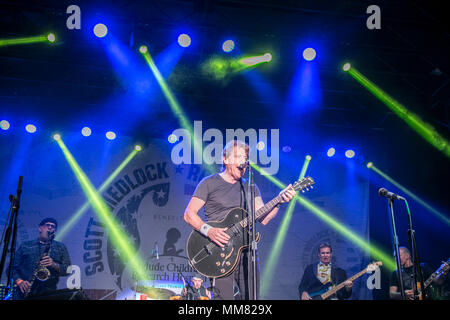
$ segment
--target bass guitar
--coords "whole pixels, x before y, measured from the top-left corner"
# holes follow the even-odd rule
[[[207,223],[214,228],[227,228],[226,232],[230,237],[228,243],[222,248],[196,230],[193,230],[188,238],[186,251],[190,264],[196,271],[205,276],[212,278],[223,277],[233,272],[239,260],[241,251],[249,246],[246,240],[246,235],[248,234],[251,223],[247,217],[247,211],[241,208],[232,208],[222,221],[211,221]],[[255,212],[255,221],[261,217],[272,211],[275,206],[283,200],[281,194]],[[309,190],[315,182],[311,177],[307,177],[295,182],[292,186],[295,191],[302,191]],[[260,234],[256,233],[256,241],[260,240]]]
[[[374,262],[370,264],[364,269],[336,286],[334,286],[330,283],[324,284],[321,289],[307,294],[314,300],[325,300],[333,296],[336,292],[344,287],[346,281],[352,281],[352,282],[366,273],[374,271],[382,265],[382,261],[377,261],[379,262]]]

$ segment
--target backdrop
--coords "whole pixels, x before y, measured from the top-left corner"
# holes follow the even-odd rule
[[[54,141],[23,135],[12,143],[13,139],[2,140],[0,171],[2,175],[1,198],[1,221],[4,226],[9,204],[7,196],[15,192],[19,174],[24,176],[22,205],[19,216],[18,244],[37,237],[37,226],[40,220],[48,216],[56,218],[59,223],[57,234],[68,248],[72,263],[81,269],[81,286],[92,299],[138,299],[145,287],[163,288],[162,292],[178,294],[183,286],[182,276],[189,281],[194,271],[187,262],[185,245],[191,229],[183,220],[184,210],[197,184],[207,173],[198,165],[174,165],[170,159],[171,145],[166,141],[154,140],[134,157],[131,161],[101,194],[129,242],[134,245],[149,271],[149,280],[137,282],[128,262],[111,243],[107,228],[92,209],[86,210],[64,235],[58,233],[87,200],[62,152]],[[349,276],[362,270],[369,263],[367,256],[314,214],[297,204],[287,231],[285,241],[276,260],[273,274],[267,279],[263,279],[266,290],[262,294],[262,299],[299,299],[298,288],[305,267],[309,264],[318,261],[317,248],[321,242],[330,242],[333,247],[333,264],[345,269]],[[316,181],[315,189],[302,195],[369,242],[369,225],[368,180],[359,177],[356,172],[343,163],[313,159],[306,175],[311,175]],[[101,138],[88,140],[80,138],[67,139],[66,144],[96,188],[113,172],[132,150],[134,141],[123,137],[112,142]],[[263,237],[258,246],[261,272],[267,267],[272,247],[287,209],[286,205],[281,208],[277,217],[266,226],[258,225]],[[264,177],[256,174],[256,181],[266,202],[278,195],[280,189]],[[366,276],[355,282],[352,299],[370,299],[372,295],[366,288]],[[292,183],[298,177],[298,173],[286,177],[284,183]],[[65,288],[67,278],[62,278],[58,287]],[[297,161],[299,170],[303,161]],[[281,157],[280,166],[286,165]]]

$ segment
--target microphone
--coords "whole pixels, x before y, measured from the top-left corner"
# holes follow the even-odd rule
[[[54,239],[55,235],[55,231],[47,231],[47,234],[48,238],[50,241],[51,243]]]
[[[238,169],[241,170],[242,170],[249,166],[249,161],[247,161],[243,163],[238,166]]]
[[[159,255],[158,246],[157,242],[155,242],[155,249],[156,259],[159,259]]]
[[[17,190],[17,194],[20,195],[22,192],[23,176],[19,176],[18,186]]]
[[[390,192],[384,188],[380,188],[378,191],[378,194],[381,196],[386,197],[393,200],[401,200],[405,201],[406,199],[398,195],[391,192]]]

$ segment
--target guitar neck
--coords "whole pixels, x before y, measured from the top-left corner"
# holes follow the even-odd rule
[[[255,220],[256,220],[265,215],[271,211],[272,211],[275,206],[282,201],[282,196],[280,195],[278,196],[267,203],[263,207],[256,211],[255,216]],[[248,224],[249,226],[248,218],[245,218],[240,222],[241,226],[245,228]]]
[[[321,295],[322,299],[324,300],[326,299],[337,292],[337,291],[341,289],[345,286],[345,282],[351,280],[349,281],[353,281],[365,274],[367,272],[367,268],[365,268],[365,269],[354,275],[346,280],[347,281],[342,282],[338,285],[337,286]]]
[[[424,288],[422,289],[426,289],[432,282],[435,278],[436,278],[437,274],[435,271],[424,283]]]

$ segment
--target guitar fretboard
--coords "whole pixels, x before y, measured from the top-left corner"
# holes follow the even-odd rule
[[[447,265],[443,267],[442,266],[432,274],[430,276],[424,283],[424,289],[428,287],[434,279],[435,279],[441,276],[441,274],[447,270],[448,268],[448,263],[450,262],[450,258],[446,263]]]
[[[332,289],[328,291],[321,295],[322,299],[326,299],[330,296],[334,294],[345,286],[345,282],[349,280],[353,282],[355,280],[363,275],[367,272],[367,268],[365,268],[365,269],[349,278],[345,281],[341,283]]]
[[[270,201],[265,205],[263,207],[256,211],[255,216],[255,220],[256,220],[265,215],[271,211],[272,211],[275,206],[279,203],[280,203],[282,198],[281,195],[277,196],[277,197]],[[244,228],[246,228],[248,224],[249,226],[248,218],[244,218],[240,223],[240,225]]]

